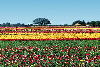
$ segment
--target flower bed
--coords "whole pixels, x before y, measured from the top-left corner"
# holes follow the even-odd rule
[[[50,28],[48,26],[47,30],[45,27],[41,28],[39,26],[36,30],[35,27],[33,30],[35,31],[30,31],[26,30],[27,31],[21,31],[22,29],[25,30],[25,26],[20,28],[15,28],[17,31],[13,31],[10,29],[11,31],[8,30],[0,31],[0,40],[4,40],[2,41],[0,41],[0,66],[3,67],[23,67],[87,67],[95,67],[100,66],[100,46],[100,30],[99,32],[100,28],[74,28],[76,27],[71,28],[67,27],[69,28],[60,27]],[[38,29],[39,27],[39,31]],[[14,30],[14,27],[13,29]],[[15,41],[12,41],[13,40]]]
[[[15,31],[11,30],[13,31],[10,31],[11,29],[12,28],[8,28],[6,29],[10,29],[9,31],[3,30],[4,31],[0,31],[0,40],[4,40],[5,39],[6,40],[11,39],[15,39],[13,40],[18,39],[16,40],[21,39],[25,39],[23,40],[27,39],[25,40],[29,39],[34,40],[40,40],[38,39],[43,40],[41,39],[47,40],[51,40],[49,39],[53,40],[51,39],[55,40],[53,39],[58,40],[76,40],[80,39],[78,40],[83,39],[94,39],[92,40],[96,39],[95,40],[99,39],[100,41],[100,31],[98,31],[100,28],[88,28],[90,29],[86,28],[76,28],[78,27],[70,28],[65,28],[61,27],[63,28],[60,27],[59,29],[57,28],[48,28],[50,27],[47,28],[45,27],[38,29],[33,28],[34,29],[25,29],[26,28],[24,27],[19,27],[15,29],[16,30],[18,31]],[[26,31],[21,31],[21,30],[25,30]],[[23,29],[19,29],[21,28],[25,28]],[[33,27],[29,27],[31,28]]]
[[[56,67],[68,66],[72,66],[77,67],[81,65],[84,66],[98,66],[98,65],[100,58],[100,53],[99,55],[100,48],[99,50],[100,45],[98,45],[100,42],[99,40],[93,40],[95,41],[87,40],[81,40],[83,41],[78,40],[73,41],[69,41],[63,40],[65,41],[58,41],[55,40],[51,41],[17,41],[13,42],[15,41],[9,42],[10,41],[1,42],[1,45],[5,45],[4,44],[6,45],[0,48],[0,65],[3,66],[15,66],[13,67],[17,66],[21,67],[26,66],[30,67],[31,66],[35,67],[35,66],[39,65],[39,67],[46,67],[44,66],[50,67],[50,66],[54,67],[58,66]],[[13,45],[8,45],[11,44]]]
[[[0,27],[0,31],[19,31],[23,30],[30,31],[28,30],[35,31],[33,30],[37,31],[35,30],[43,31],[44,29],[44,31],[48,30],[55,31],[53,30],[58,30],[69,31],[67,30],[71,31],[76,29],[76,30],[80,29],[78,30],[89,30],[96,31],[100,30],[100,28],[98,27],[49,27],[45,26],[43,27]]]
[[[72,38],[73,39],[90,39],[95,38],[93,39],[97,38],[95,39],[100,39],[100,33],[89,33],[91,32],[85,33],[80,33],[74,32],[76,33],[72,32],[74,33],[68,32],[30,32],[32,33],[26,32],[23,33],[19,32],[12,32],[14,33],[8,32],[3,32],[1,33],[0,34],[0,39],[6,39],[4,40],[9,39],[48,39],[46,40],[52,39],[59,40],[57,39],[61,39],[65,40],[63,39],[67,40],[68,38],[68,40]]]

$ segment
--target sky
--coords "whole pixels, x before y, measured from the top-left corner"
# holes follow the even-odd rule
[[[65,24],[71,25],[74,21],[79,20],[85,20],[86,22],[91,21],[100,21],[100,0],[0,0],[0,24],[4,23],[9,22],[12,24],[20,23],[23,24],[21,23],[28,24],[33,24],[33,20],[37,18],[45,18],[49,20],[50,20],[51,24],[57,25],[62,24],[62,25]]]

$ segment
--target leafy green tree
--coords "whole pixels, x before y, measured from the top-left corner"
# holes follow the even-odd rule
[[[77,24],[77,23],[82,25],[83,26],[87,25],[86,24],[84,20],[82,21],[79,20],[75,21],[71,24],[73,25]]]
[[[64,24],[64,26],[68,26],[68,24]]]
[[[8,21],[5,25],[8,27],[10,27],[11,26],[9,22]]]
[[[16,26],[21,26],[21,24],[19,23],[17,23]]]
[[[95,27],[96,25],[96,21],[91,21],[91,26]]]
[[[100,21],[90,21],[92,22],[87,22],[88,25],[95,27],[100,27]]]
[[[100,21],[96,21],[96,26],[99,27],[100,27]]]
[[[41,26],[44,26],[48,24],[51,24],[49,20],[44,18],[37,18],[33,21],[34,23],[32,24],[37,24]]]

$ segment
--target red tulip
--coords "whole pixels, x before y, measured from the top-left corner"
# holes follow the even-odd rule
[[[34,57],[35,60],[39,60],[39,57],[35,56]]]
[[[35,55],[38,57],[40,57],[40,55]]]
[[[43,60],[45,62],[48,60]]]
[[[61,50],[61,52],[65,52],[65,50]]]
[[[33,49],[34,47],[29,46],[28,49]]]
[[[93,46],[93,47],[90,48],[95,49],[97,48]]]
[[[96,56],[97,59],[100,59],[100,56]]]
[[[23,62],[27,62],[25,59]]]
[[[30,60],[30,63],[34,63],[35,61],[34,60]]]
[[[46,57],[46,55],[42,55],[42,57]]]
[[[62,60],[62,57],[57,57],[57,59]]]
[[[87,55],[91,55],[88,53],[86,54],[85,55],[89,56]]]
[[[7,60],[4,60],[4,62],[9,62],[8,58]]]
[[[86,60],[88,64],[89,63],[91,62],[91,59],[88,59]]]
[[[15,49],[20,50],[18,49],[21,49],[16,47]]]
[[[0,62],[1,65],[3,63],[1,62]]]
[[[50,63],[52,62],[47,62]]]
[[[63,63],[69,64],[69,62],[65,62]]]
[[[14,60],[14,58],[9,58],[10,61]]]

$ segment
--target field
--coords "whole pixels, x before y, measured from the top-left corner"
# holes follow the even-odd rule
[[[86,27],[59,27],[61,26],[55,27],[57,26],[51,27],[44,26],[40,27],[36,27],[32,28],[33,27],[25,28],[27,27],[22,27],[14,28],[16,27],[10,28],[11,27],[7,28],[8,27],[4,28],[5,27],[0,28],[0,66],[3,67],[100,67],[100,28]]]

